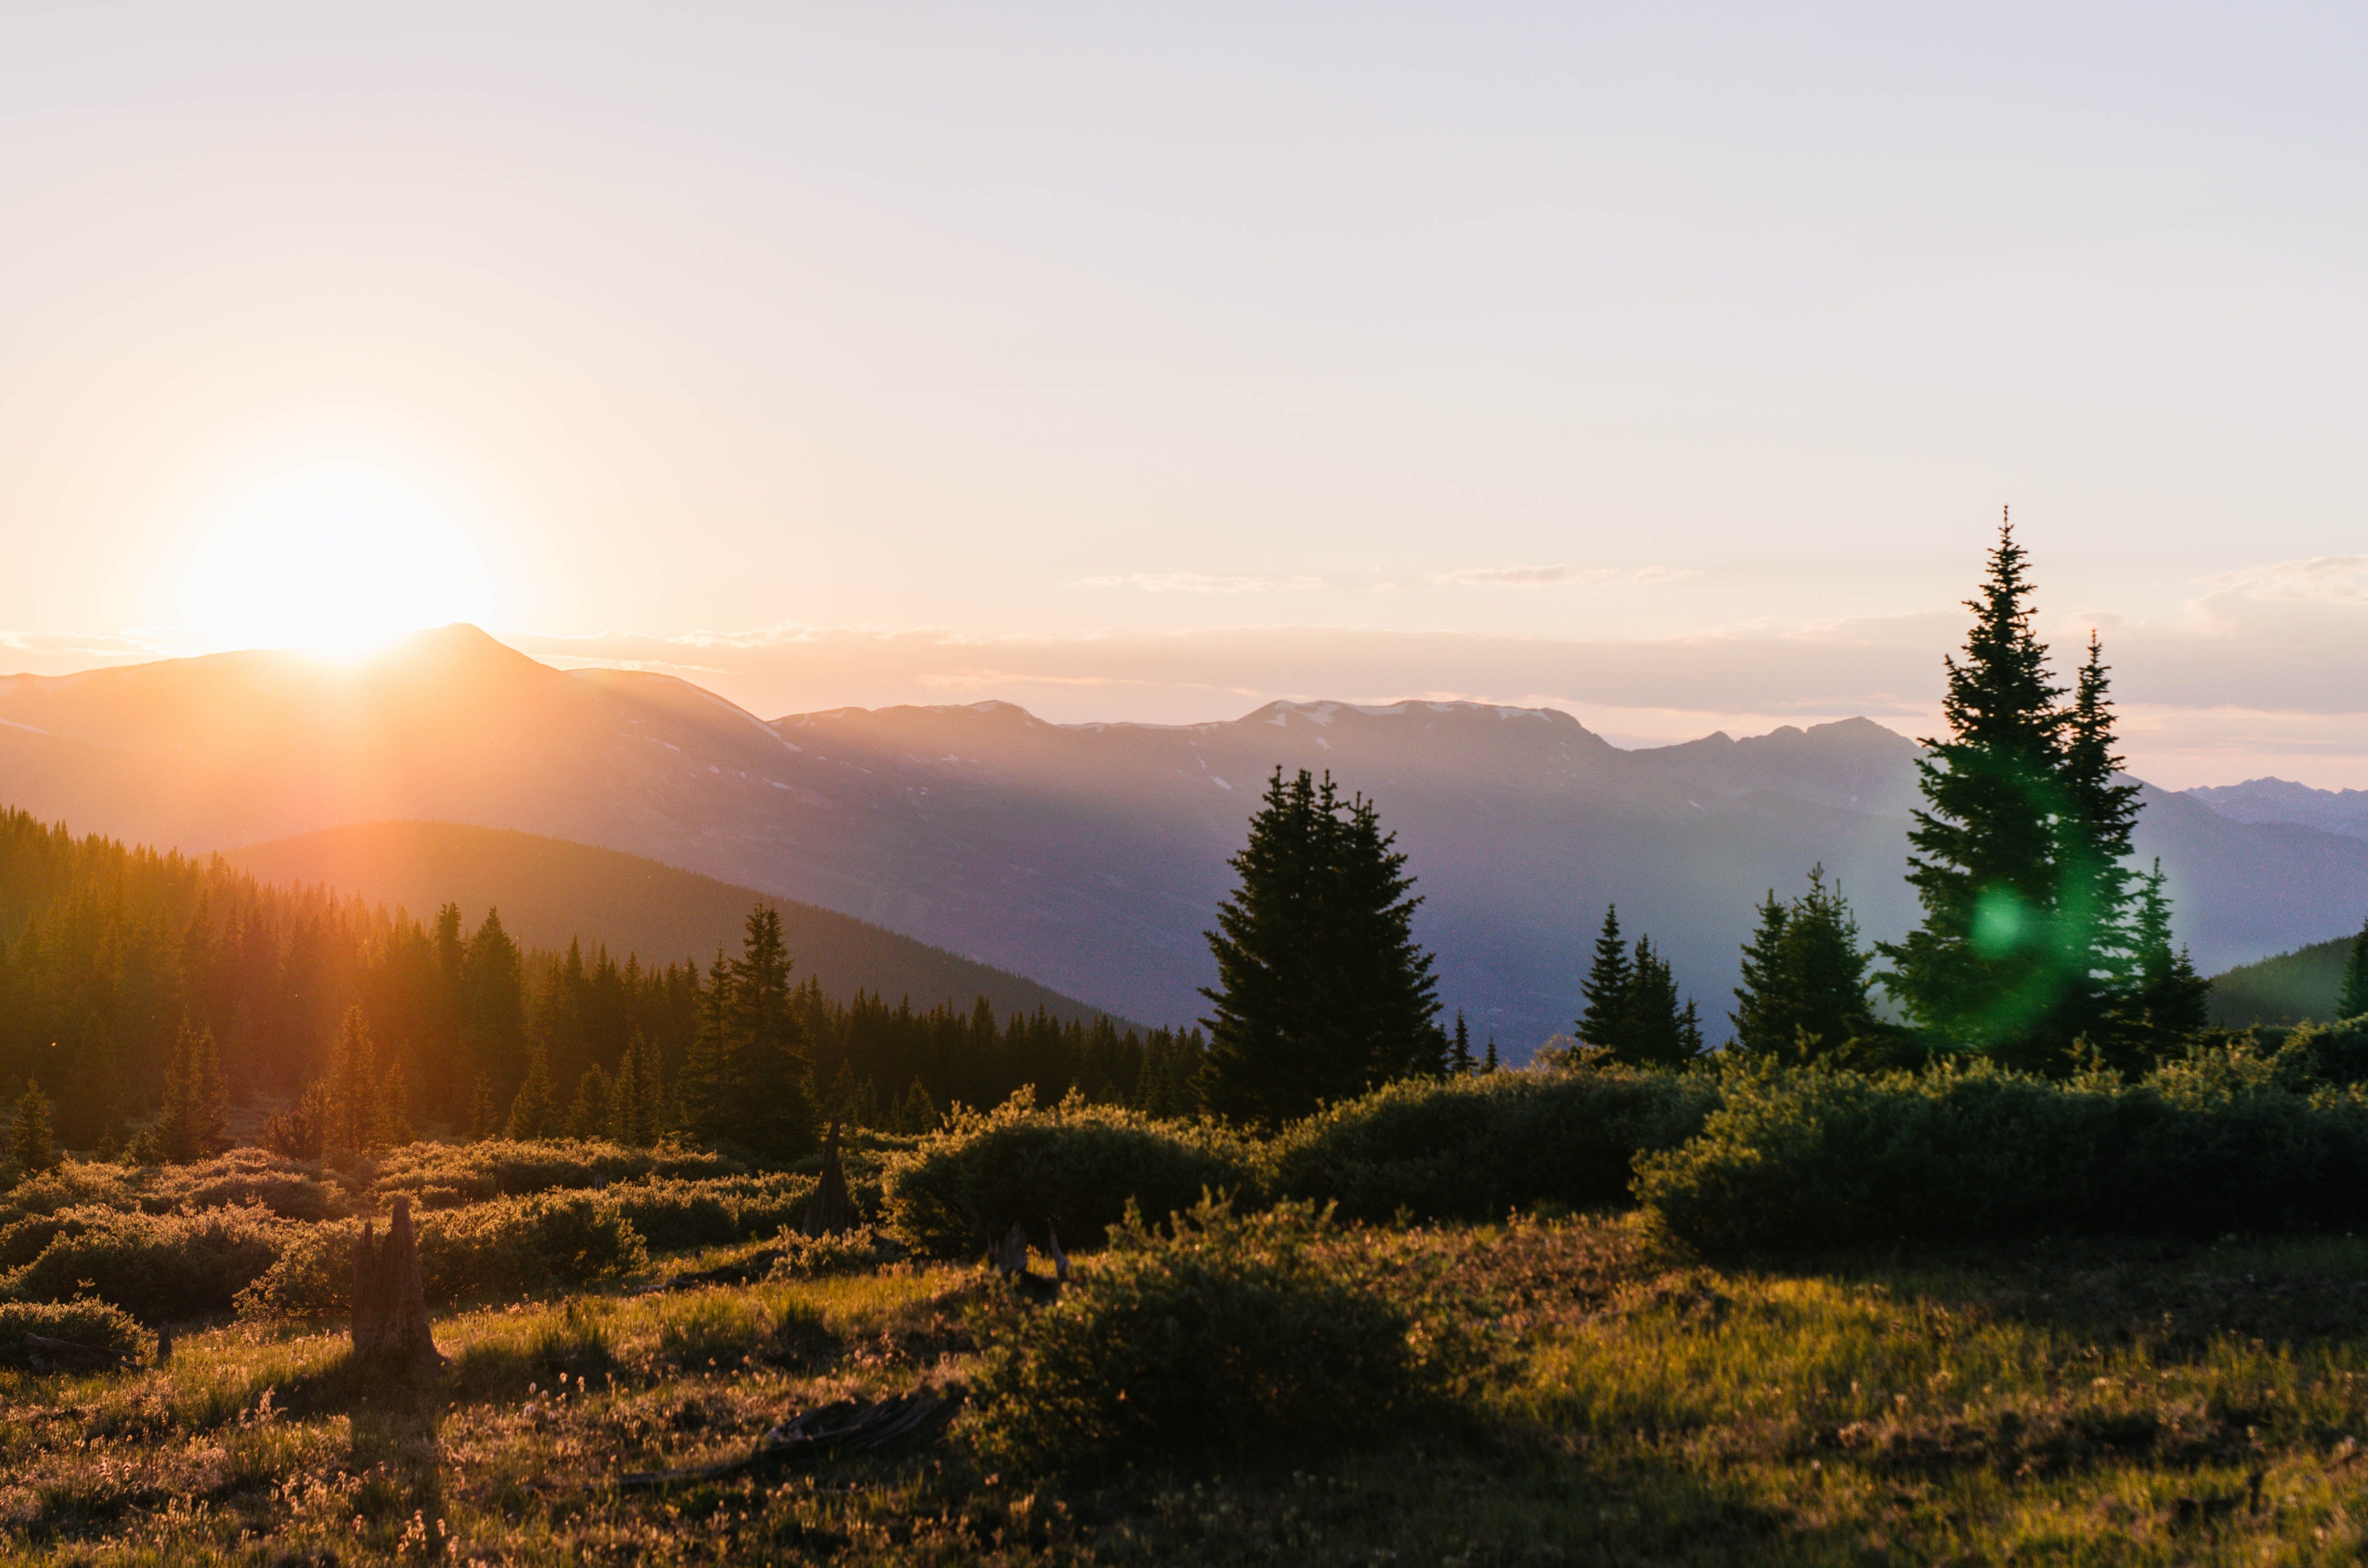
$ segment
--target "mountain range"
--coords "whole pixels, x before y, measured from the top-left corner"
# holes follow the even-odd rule
[[[1454,702],[1274,703],[1236,720],[1185,726],[1049,723],[1007,703],[820,711],[763,721],[694,686],[655,674],[549,668],[467,627],[450,627],[358,666],[256,652],[0,683],[0,800],[89,829],[188,849],[233,848],[349,824],[417,818],[523,830],[629,852],[871,922],[1150,1024],[1194,1017],[1212,966],[1202,939],[1264,783],[1276,767],[1324,770],[1375,801],[1425,895],[1417,934],[1439,952],[1442,998],[1520,1055],[1576,1017],[1585,953],[1611,902],[1629,931],[1650,932],[1719,1034],[1742,940],[1765,892],[1794,892],[1813,863],[1839,877],[1869,937],[1896,937],[1916,919],[1903,873],[1917,745],[1865,719],[1623,752],[1562,712]],[[2212,970],[2355,929],[2368,905],[2368,841],[2304,823],[2238,820],[2207,796],[2146,789],[2137,845],[2169,871],[2180,937]]]

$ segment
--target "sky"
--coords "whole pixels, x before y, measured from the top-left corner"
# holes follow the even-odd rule
[[[687,676],[757,711],[1003,698],[1064,721],[1229,718],[1271,698],[1449,696],[1561,707],[1629,745],[1861,714],[1923,733],[2002,505],[2034,556],[2043,630],[2066,654],[2093,627],[2106,639],[2134,771],[2172,788],[2272,774],[2368,788],[2368,102],[2354,88],[2368,17],[2331,7],[1319,6],[51,5],[17,0],[0,30],[0,668],[43,673],[262,642],[352,646],[399,628],[464,618],[553,663],[625,662]]]

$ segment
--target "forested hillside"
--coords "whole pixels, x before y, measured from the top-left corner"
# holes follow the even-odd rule
[[[377,903],[425,912],[454,902],[466,910],[500,909],[505,928],[520,943],[560,949],[581,936],[653,961],[711,958],[721,948],[738,948],[748,910],[760,903],[777,910],[802,972],[820,980],[826,995],[845,1002],[857,992],[910,997],[921,1007],[987,998],[998,1014],[1043,1009],[1058,1019],[1091,1022],[1100,1011],[1019,974],[972,960],[861,920],[620,851],[518,831],[446,822],[396,821],[353,824],[224,851],[222,858],[268,883],[289,886],[324,884]]]
[[[2346,935],[2229,970],[2213,980],[2212,1008],[2214,1023],[2227,1028],[2334,1021],[2338,1014],[2338,1001],[2354,937]]]
[[[563,1119],[578,1081],[592,1067],[612,1074],[635,1039],[646,1040],[666,1085],[677,1081],[717,983],[695,964],[573,943],[564,951],[520,944],[494,909],[468,915],[449,901],[428,920],[323,888],[277,889],[233,866],[82,836],[14,811],[0,812],[0,1085],[37,1080],[56,1103],[59,1138],[72,1148],[101,1147],[154,1110],[183,1023],[214,1035],[233,1103],[284,1099],[325,1072],[342,1018],[358,1007],[386,1073],[400,1069],[414,1125],[467,1131],[487,1102],[507,1110],[539,1058]],[[1076,1085],[1093,1097],[1178,1111],[1198,1039],[1055,1017],[1042,1008],[999,1019],[992,1000],[921,1006],[862,991],[837,1001],[802,967],[791,999],[797,1044],[823,1107],[885,1121],[952,1102],[996,1103],[1025,1083],[1050,1096]]]

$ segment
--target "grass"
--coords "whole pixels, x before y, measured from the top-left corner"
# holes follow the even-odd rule
[[[974,1355],[968,1323],[988,1283],[971,1267],[899,1265],[876,1272],[636,1295],[620,1287],[454,1311],[436,1322],[450,1367],[421,1384],[372,1391],[350,1374],[341,1336],[243,1323],[182,1334],[168,1364],[109,1376],[0,1375],[0,1561],[265,1563],[380,1561],[584,1563],[700,1562],[1238,1563],[2338,1563],[2368,1555],[2368,1243],[2347,1239],[1968,1248],[1704,1266],[1633,1219],[1584,1217],[1500,1225],[1351,1231],[1326,1244],[1455,1348],[1464,1373],[1450,1414],[1327,1462],[1152,1467],[1065,1477],[994,1472],[977,1460],[963,1426],[921,1454],[653,1494],[620,1492],[618,1473],[731,1458],[788,1412],[832,1398],[962,1381]],[[662,1259],[652,1277],[717,1267],[746,1246]]]

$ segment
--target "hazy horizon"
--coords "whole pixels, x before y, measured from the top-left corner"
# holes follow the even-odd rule
[[[1566,708],[1600,732],[1643,743],[1852,715],[1930,733],[1941,674],[2002,503],[2033,554],[2044,628],[2059,651],[2102,631],[2135,771],[2174,786],[2274,775],[2368,787],[2368,580],[2355,446],[2368,229],[2344,16],[1996,9],[1951,18],[1710,8],[1581,16],[1549,7],[1163,13],[1049,6],[990,16],[925,5],[759,13],[429,5],[348,17],[252,0],[225,7],[46,8],[15,20],[0,73],[0,123],[23,148],[0,231],[0,650],[37,673],[257,642],[358,644],[391,630],[468,618],[546,657],[666,668],[758,710],[1001,697],[1057,718],[1174,722],[1281,698],[1433,696]]]

